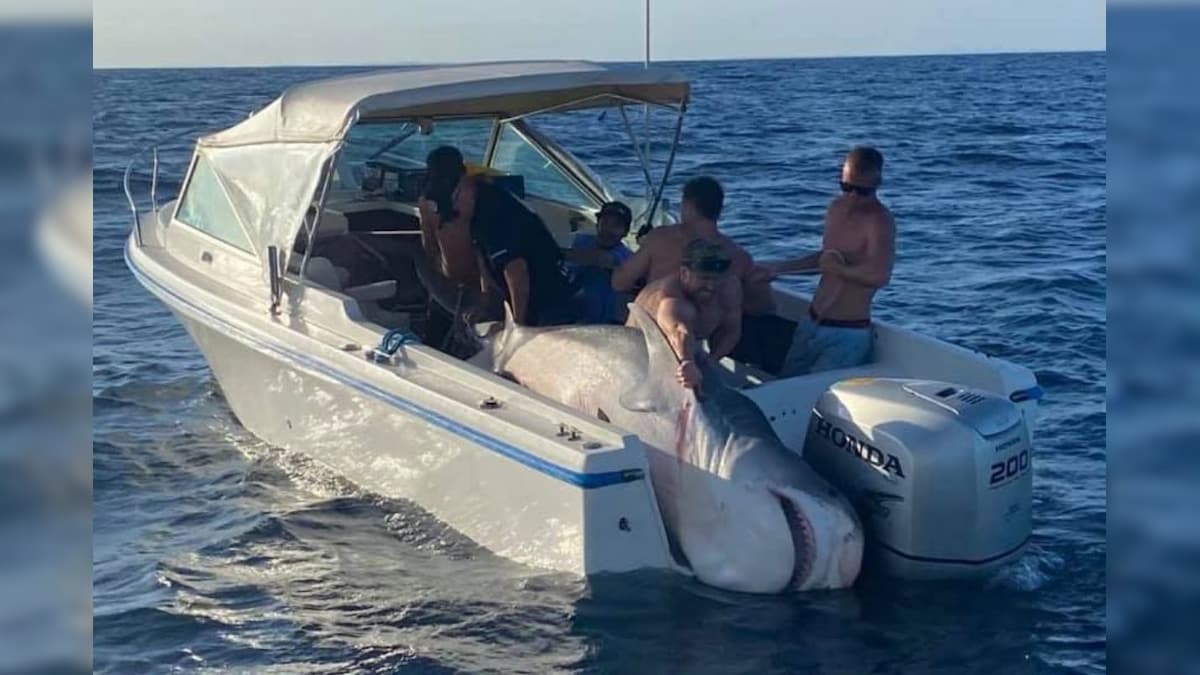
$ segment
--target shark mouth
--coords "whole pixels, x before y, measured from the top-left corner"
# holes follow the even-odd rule
[[[808,581],[813,571],[817,550],[817,542],[811,523],[791,499],[777,491],[773,491],[779,501],[790,531],[795,551],[795,559],[792,577],[789,583],[789,588],[796,590],[805,590]]]

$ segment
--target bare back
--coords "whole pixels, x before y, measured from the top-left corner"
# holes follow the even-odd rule
[[[838,276],[823,274],[813,299],[813,307],[823,319],[846,321],[869,320],[872,301],[877,291],[887,283],[894,257],[894,223],[890,211],[875,198],[866,199],[852,195],[843,195],[832,201],[827,209],[822,249],[838,251],[844,258],[847,267],[875,271],[881,281],[866,283],[846,275]]]
[[[689,242],[697,238],[705,238],[721,244],[732,262],[731,275],[741,282],[744,308],[747,313],[756,314],[770,312],[773,303],[768,282],[752,281],[753,260],[747,251],[730,238],[718,232],[709,231],[683,224],[657,227],[644,238],[636,254],[614,273],[614,286],[621,290],[632,289],[636,281],[635,276],[643,276],[648,283],[667,277],[676,275],[682,262],[683,252]]]
[[[681,264],[683,252],[687,244],[694,239],[703,238],[719,243],[724,247],[732,262],[731,273],[740,280],[744,278],[752,263],[752,259],[746,251],[730,238],[719,232],[705,232],[684,223],[656,228],[651,234],[655,238],[646,242],[651,247],[650,268],[646,280],[651,281],[676,274]]]

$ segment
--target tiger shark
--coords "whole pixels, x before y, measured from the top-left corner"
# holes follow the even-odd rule
[[[637,435],[646,449],[651,480],[668,535],[700,582],[731,591],[761,593],[846,588],[853,584],[861,568],[864,538],[862,527],[849,502],[781,441],[758,406],[739,391],[727,385],[715,365],[704,365],[701,392],[684,388],[676,379],[678,360],[656,323],[643,309],[630,304],[631,326],[590,325],[538,328],[517,326],[509,315],[502,329],[494,325],[473,363],[510,376],[526,388]]]

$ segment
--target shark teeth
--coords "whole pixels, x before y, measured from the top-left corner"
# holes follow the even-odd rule
[[[795,550],[795,560],[793,574],[789,586],[796,590],[806,590],[805,584],[809,581],[815,561],[817,544],[814,531],[809,520],[789,497],[775,489],[771,491],[778,497],[791,533]]]

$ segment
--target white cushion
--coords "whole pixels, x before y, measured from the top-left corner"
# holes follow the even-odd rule
[[[305,271],[305,277],[316,284],[330,289],[340,291],[348,279],[349,274],[347,270],[335,267],[329,259],[322,257],[312,257],[308,261]]]
[[[317,224],[316,239],[324,239],[346,235],[349,231],[349,226],[347,217],[340,212],[329,210],[323,211]]]
[[[351,287],[343,290],[344,293],[357,301],[378,301],[393,297],[395,295],[397,283],[394,279]]]

